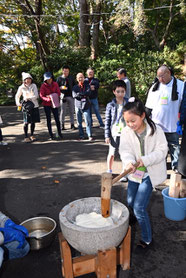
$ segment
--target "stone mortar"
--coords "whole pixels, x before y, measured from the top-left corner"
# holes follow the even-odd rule
[[[75,224],[75,220],[77,215],[84,213],[88,213],[92,212],[101,213],[101,197],[88,197],[90,198],[85,198],[74,201],[65,206],[61,211],[59,215],[59,218],[61,230],[65,238],[71,246],[80,252],[84,254],[96,254],[100,250],[106,250],[112,247],[117,247],[121,243],[127,232],[129,224],[129,212],[126,206],[119,202],[111,199],[111,216],[115,224],[102,228],[88,228],[79,226]]]

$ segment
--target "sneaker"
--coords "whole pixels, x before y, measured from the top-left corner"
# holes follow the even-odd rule
[[[124,177],[123,177],[118,181],[123,182],[128,182],[128,178]]]
[[[135,249],[135,253],[138,254],[143,254],[147,252],[148,251],[153,248],[153,240],[148,244],[145,242],[141,240],[140,240]]]
[[[173,170],[175,174],[179,174],[179,172],[177,168],[174,168]]]
[[[80,141],[84,140],[84,137],[81,137],[77,140]]]
[[[36,139],[34,136],[30,136],[30,140],[33,142],[37,140]]]
[[[77,128],[73,125],[75,124],[71,124],[71,128],[72,130],[76,130]]]
[[[4,146],[8,145],[8,143],[3,141],[2,142],[1,140],[0,145]]]
[[[104,129],[105,127],[105,125],[100,125],[99,128]]]
[[[93,141],[94,140],[93,137],[89,137],[88,139],[89,141]]]
[[[113,170],[109,169],[108,168],[107,173],[112,173],[112,171]]]
[[[55,140],[54,136],[51,136],[51,138],[50,136],[48,140]]]
[[[58,140],[62,140],[63,138],[62,134],[58,135],[58,139],[57,137]]]
[[[26,143],[30,143],[31,142],[30,137],[29,139],[28,137],[24,139],[25,144]]]

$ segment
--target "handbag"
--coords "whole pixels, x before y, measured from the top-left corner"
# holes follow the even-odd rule
[[[23,101],[22,106],[23,111],[29,113],[33,110],[34,106],[34,103],[33,102],[28,100],[29,101]]]

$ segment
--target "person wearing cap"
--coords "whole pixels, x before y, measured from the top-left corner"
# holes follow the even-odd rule
[[[117,71],[117,76],[119,80],[123,80],[126,84],[126,93],[125,98],[129,99],[131,96],[131,84],[129,79],[128,79],[126,70],[123,68],[118,68]]]
[[[44,82],[41,86],[40,91],[40,97],[42,100],[42,104],[44,107],[44,109],[47,121],[47,125],[50,138],[50,140],[55,140],[54,135],[52,131],[51,118],[51,113],[52,111],[55,120],[57,129],[58,137],[60,139],[62,139],[62,136],[60,124],[58,112],[58,108],[60,105],[59,101],[60,95],[60,89],[57,83],[53,81],[52,75],[50,72],[46,72],[45,74],[44,72]]]
[[[163,129],[166,137],[171,158],[171,168],[177,173],[178,159],[180,150],[179,143],[179,135],[177,132],[177,128],[178,128],[177,124],[179,120],[179,112],[182,99],[183,95],[183,81],[180,80],[174,77],[171,69],[166,65],[161,65],[157,71],[157,78],[155,82],[151,87],[148,94],[145,106],[146,106],[146,112],[151,115],[152,120]]]
[[[30,102],[33,103],[33,108],[29,112],[22,109],[23,112],[24,130],[25,137],[24,142],[28,143],[31,142],[35,141],[36,139],[34,136],[35,127],[35,123],[40,122],[39,106],[38,99],[38,90],[36,84],[33,83],[33,79],[31,75],[29,73],[23,72],[22,73],[22,80],[23,82],[21,86],[19,86],[18,90],[15,96],[15,99],[17,107],[18,107],[22,106],[23,102],[26,103]],[[30,136],[29,138],[28,134],[28,124],[30,124],[30,130],[31,128]]]

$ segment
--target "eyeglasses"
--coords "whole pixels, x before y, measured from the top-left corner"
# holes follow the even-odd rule
[[[164,77],[167,73],[166,71],[165,73],[161,75],[157,75],[157,77],[158,79],[163,78],[164,78]]]

